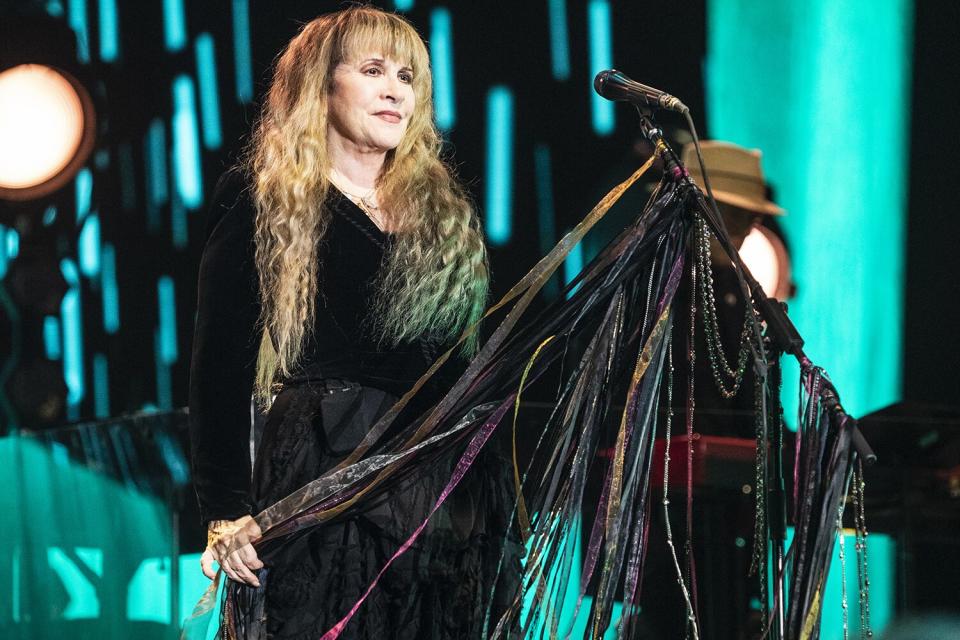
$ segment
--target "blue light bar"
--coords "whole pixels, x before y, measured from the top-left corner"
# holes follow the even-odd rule
[[[174,109],[172,119],[174,177],[178,194],[184,205],[192,210],[199,207],[203,201],[199,133],[194,85],[192,79],[187,75],[178,75],[173,82],[173,93]]]
[[[102,306],[104,329],[107,334],[114,335],[118,330],[120,325],[118,288],[116,274],[116,258],[114,246],[105,242],[102,246],[101,265],[101,276]]]
[[[68,5],[68,24],[75,33],[77,37],[77,56],[80,62],[87,64],[90,60],[87,15],[87,5],[86,0],[69,0]]]
[[[156,379],[157,409],[165,411],[172,409],[172,384],[170,367],[164,361],[161,345],[160,333],[159,329],[154,331],[155,365]],[[143,407],[146,410],[148,406]]]
[[[4,242],[0,242],[0,280],[4,277],[8,269],[9,259]],[[0,241],[5,235],[5,227],[0,224]]]
[[[235,68],[236,96],[239,102],[243,103],[250,102],[253,98],[253,79],[251,53],[249,19],[249,11],[248,0],[233,0],[232,7],[234,60]]]
[[[164,122],[159,118],[155,118],[150,123],[144,144],[145,151],[147,198],[148,208],[155,208],[166,204],[169,195],[168,186],[166,134]]]
[[[450,12],[447,8],[439,7],[433,10],[431,14],[430,54],[433,73],[433,96],[436,122],[438,127],[445,131],[450,129],[454,126],[456,118],[454,83],[452,29]]]
[[[589,49],[589,92],[591,96],[592,125],[596,133],[602,136],[609,135],[614,130],[615,120],[614,107],[613,103],[599,96],[593,89],[593,79],[597,73],[613,66],[612,57],[611,14],[609,0],[590,0],[587,11],[588,15]]]
[[[99,419],[110,417],[109,377],[108,362],[106,356],[100,353],[96,353],[93,358],[94,407],[95,416]]]
[[[222,135],[219,108],[219,98],[217,82],[217,72],[213,37],[208,33],[201,33],[195,41],[195,50],[202,121],[202,130],[204,147],[208,149],[218,149],[222,142]]]
[[[186,44],[187,34],[185,13],[183,0],[163,0],[164,28],[164,41],[167,51],[174,52],[182,50]]]
[[[566,0],[549,0],[548,5],[552,70],[554,79],[562,81],[567,80],[570,75],[569,38],[567,19],[567,5]]]
[[[61,302],[61,319],[63,330],[63,364],[64,380],[68,391],[67,400],[71,413],[75,413],[77,407],[85,396],[85,386],[83,360],[83,338],[81,304],[79,282],[79,272],[74,262],[64,258],[61,262],[61,272],[70,287]]]
[[[415,3],[414,0],[395,0],[394,4],[396,11],[403,12],[410,11],[413,7]]]
[[[6,233],[6,237],[5,239],[7,255],[11,258],[15,258],[19,255],[20,235],[16,229],[8,229]]]
[[[118,17],[116,0],[99,0],[99,19],[100,59],[106,62],[113,62],[118,58],[119,52],[118,27]]]
[[[178,355],[176,320],[176,309],[174,283],[170,276],[161,276],[158,280],[158,325],[159,355],[163,363],[168,365],[176,362]]]
[[[49,205],[45,210],[42,218],[42,222],[45,227],[49,227],[55,222],[57,215],[57,208],[53,205]]]
[[[98,213],[89,214],[79,234],[78,249],[78,260],[81,273],[90,278],[97,276],[100,271],[100,249],[101,227]]]
[[[564,283],[569,284],[583,270],[584,264],[583,241],[581,240],[572,248],[564,262]],[[571,297],[579,288],[579,284],[568,292],[567,297]]]
[[[506,244],[511,236],[512,171],[513,157],[513,94],[506,86],[495,86],[490,89],[487,98],[486,196],[486,233],[488,241],[495,246]]]
[[[93,179],[91,171],[84,166],[77,174],[75,180],[76,214],[76,220],[79,222],[83,220],[90,211],[92,196]]]
[[[43,332],[45,353],[48,360],[56,360],[60,358],[62,354],[61,334],[59,317],[54,316],[44,316]]]
[[[188,241],[188,230],[187,213],[186,209],[182,203],[178,194],[175,194],[171,201],[170,211],[171,229],[171,239],[175,248],[180,249],[186,248]]]

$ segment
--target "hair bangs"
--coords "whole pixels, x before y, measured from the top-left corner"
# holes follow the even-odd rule
[[[339,27],[336,47],[337,55],[336,63],[367,54],[381,55],[402,64],[410,66],[413,71],[415,83],[429,72],[428,54],[422,40],[412,25],[399,16],[381,11],[369,11],[361,9],[344,12],[343,19]]]

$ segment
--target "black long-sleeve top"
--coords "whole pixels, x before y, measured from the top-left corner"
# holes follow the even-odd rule
[[[203,521],[237,518],[251,512],[249,439],[251,420],[251,401],[260,336],[258,321],[261,309],[254,255],[254,207],[242,174],[234,169],[220,178],[208,206],[208,237],[200,262],[197,312],[191,365],[189,402],[193,476]],[[320,273],[314,329],[305,347],[301,368],[311,376],[352,380],[399,396],[411,387],[432,361],[437,352],[423,339],[394,346],[382,345],[371,337],[367,317],[372,301],[372,289],[393,237],[379,230],[355,204],[332,188],[327,203],[332,215],[325,238],[319,247]]]

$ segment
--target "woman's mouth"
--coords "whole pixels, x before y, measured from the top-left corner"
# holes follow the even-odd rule
[[[401,116],[398,112],[392,111],[381,111],[374,114],[377,117],[387,122],[394,123],[399,123],[401,120]]]

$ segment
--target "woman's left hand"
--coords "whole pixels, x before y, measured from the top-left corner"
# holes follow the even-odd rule
[[[201,568],[205,576],[211,579],[215,577],[212,565],[214,561],[218,562],[223,570],[232,580],[256,587],[261,586],[254,572],[265,566],[257,555],[252,543],[261,537],[261,531],[255,520],[248,515],[232,521],[228,520],[211,521],[208,526],[208,545],[201,557]]]

